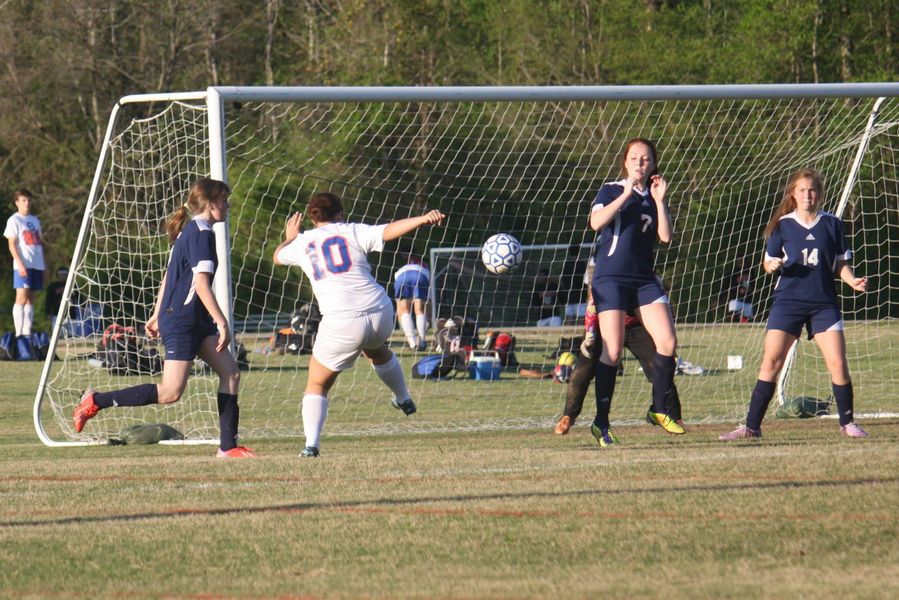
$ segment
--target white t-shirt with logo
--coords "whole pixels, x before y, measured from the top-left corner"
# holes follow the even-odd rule
[[[5,238],[14,239],[20,256],[24,263],[24,267],[30,269],[44,270],[45,266],[41,236],[41,227],[39,219],[33,215],[23,216],[15,212],[8,219],[4,233]],[[18,270],[20,265],[14,259],[14,269]]]

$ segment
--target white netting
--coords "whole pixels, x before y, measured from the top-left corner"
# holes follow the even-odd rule
[[[829,210],[834,210],[864,132],[874,99],[770,99],[632,102],[252,103],[225,107],[228,178],[233,190],[231,216],[231,271],[236,335],[248,351],[250,368],[240,385],[242,435],[300,435],[299,403],[305,383],[307,355],[266,353],[270,337],[312,293],[299,271],[270,265],[288,213],[303,209],[312,191],[331,190],[344,199],[348,220],[381,223],[438,208],[449,214],[447,227],[420,230],[371,259],[377,280],[386,287],[410,250],[433,262],[437,316],[462,315],[479,322],[482,341],[489,329],[515,333],[518,360],[530,369],[551,371],[560,339],[580,334],[577,318],[567,317],[564,327],[532,327],[542,312],[533,305],[544,268],[561,287],[556,314],[584,292],[577,277],[562,277],[570,244],[579,247],[584,261],[594,234],[586,227],[590,204],[601,183],[618,177],[618,154],[627,138],[641,136],[657,141],[675,225],[674,244],[658,252],[657,266],[670,289],[682,359],[704,368],[704,374],[676,376],[687,421],[741,419],[759,362],[772,282],[758,267],[763,248],[762,232],[790,171],[810,165],[826,174]],[[150,311],[166,259],[163,217],[181,202],[191,179],[208,173],[204,109],[176,103],[152,118],[133,121],[116,137],[84,251],[75,274],[75,290],[82,300],[104,304],[104,321],[139,326]],[[891,386],[889,359],[899,340],[896,299],[897,190],[896,157],[899,102],[889,98],[883,105],[845,215],[858,270],[872,278],[873,293],[857,298],[845,293],[844,305],[858,413],[898,411],[899,395]],[[342,375],[332,392],[327,433],[393,432],[413,429],[438,431],[548,425],[561,412],[564,388],[549,381],[523,379],[512,369],[495,382],[463,380],[409,383],[421,410],[410,419],[389,407],[389,393],[364,360]],[[90,436],[105,437],[131,423],[165,421],[195,437],[217,437],[213,379],[197,376],[180,404],[165,408],[106,410],[90,423]],[[78,358],[96,339],[63,338],[46,390],[64,435],[71,436],[70,413],[80,391],[87,383],[104,389],[152,380],[148,377],[114,377]],[[510,232],[528,247],[522,267],[507,276],[489,275],[480,264],[477,251],[446,248],[478,248],[491,233]],[[633,360],[626,360],[612,409],[613,420],[638,421],[648,405],[649,387]],[[817,350],[804,341],[786,395],[829,396],[829,383]],[[723,284],[742,258],[749,262],[755,318],[746,324],[730,322]],[[407,349],[398,330],[393,347],[407,370],[423,354]],[[728,370],[728,356],[742,357],[742,370]],[[593,412],[592,390],[585,403],[585,421]]]

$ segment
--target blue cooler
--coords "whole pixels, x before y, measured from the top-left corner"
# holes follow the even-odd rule
[[[470,378],[476,380],[491,381],[500,379],[501,367],[500,360],[495,356],[474,356],[470,358],[468,368]]]

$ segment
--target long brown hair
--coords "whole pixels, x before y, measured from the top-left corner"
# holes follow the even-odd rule
[[[785,215],[796,210],[797,205],[793,193],[800,180],[805,179],[811,179],[813,182],[818,192],[818,203],[823,202],[825,196],[823,178],[819,172],[813,169],[808,168],[804,168],[796,171],[790,175],[785,188],[781,203],[774,212],[765,230],[764,238],[768,239],[778,224],[780,219]]]
[[[333,222],[343,211],[342,203],[338,196],[329,192],[318,192],[313,195],[307,208],[307,216],[316,224],[322,222]]]
[[[659,162],[659,156],[658,151],[654,143],[646,138],[631,138],[626,142],[620,157],[620,177],[627,177],[626,161],[628,152],[633,145],[642,144],[648,147],[652,156],[653,163],[653,167],[647,177],[647,182],[649,177],[659,174],[658,166]]]
[[[170,243],[173,244],[189,219],[191,214],[198,214],[204,212],[210,203],[224,199],[230,194],[230,188],[224,182],[204,177],[195,181],[190,188],[187,201],[178,208],[167,221],[166,228]]]

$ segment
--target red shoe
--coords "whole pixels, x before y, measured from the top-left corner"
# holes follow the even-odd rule
[[[562,416],[559,421],[555,426],[554,431],[557,435],[567,435],[574,423],[574,419],[568,416]]]
[[[217,458],[235,459],[250,458],[257,458],[257,456],[251,449],[241,446],[237,446],[227,451],[219,449],[216,454]]]
[[[82,395],[79,403],[74,411],[73,418],[75,431],[81,433],[86,422],[97,414],[100,410],[94,401],[94,397],[95,391],[88,387]]]

